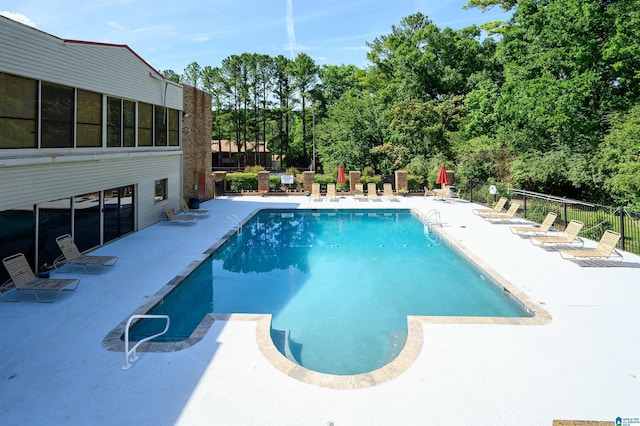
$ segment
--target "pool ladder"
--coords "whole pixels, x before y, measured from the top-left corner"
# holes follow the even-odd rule
[[[430,240],[433,245],[441,245],[441,240],[439,235],[431,230],[432,225],[436,225],[441,226],[442,224],[439,210],[433,209],[425,214],[424,233],[425,237]]]
[[[231,214],[225,218],[225,229],[229,230],[233,230],[238,233],[238,235],[242,233],[242,222],[235,214]]]
[[[168,331],[170,323],[170,319],[168,315],[132,315],[128,320],[125,327],[124,344],[125,342],[125,363],[122,369],[125,370],[131,368],[131,363],[137,360],[136,350],[141,344],[160,336],[164,334]],[[163,331],[140,340],[129,350],[129,330],[132,322],[138,319],[166,319],[166,325]]]
[[[427,224],[429,226],[433,224],[442,225],[440,213],[437,209],[432,209],[425,214],[425,220]]]

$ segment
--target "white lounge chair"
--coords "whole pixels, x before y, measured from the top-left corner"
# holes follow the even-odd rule
[[[56,238],[56,241],[62,253],[62,255],[55,259],[53,263],[54,268],[58,270],[60,266],[67,264],[81,266],[87,274],[90,272],[87,266],[96,266],[102,268],[106,266],[114,266],[118,259],[118,256],[107,256],[85,255],[81,253],[69,233]]]
[[[515,216],[520,206],[519,202],[513,202],[507,211],[508,212],[504,212],[488,213],[481,215],[483,219],[491,221],[498,221],[507,220],[515,218]]]
[[[312,189],[310,195],[310,199],[314,201],[321,201],[324,199],[323,198],[320,193],[320,184],[318,183],[312,183]]]
[[[614,257],[621,261],[623,257],[621,253],[616,248],[616,246],[621,237],[620,233],[610,230],[606,230],[603,234],[596,248],[573,249],[569,250],[561,250],[560,253],[563,258],[568,259],[582,259],[591,260],[606,259]]]
[[[367,199],[365,198],[364,187],[362,183],[357,183],[356,185],[355,183],[354,195],[353,193],[354,198],[360,201],[366,201]]]
[[[327,199],[330,201],[338,201],[338,199],[336,193],[336,186],[334,183],[330,183],[328,184],[327,185]]]
[[[61,279],[39,278],[35,276],[28,263],[25,257],[21,252],[3,259],[3,263],[9,274],[10,280],[0,286],[0,297],[3,301],[18,302],[23,294],[34,294],[38,303],[51,303],[55,301],[59,293],[66,290],[71,291],[76,289],[79,284],[79,279]],[[42,300],[38,293],[53,293],[53,297],[49,300]],[[17,292],[19,296],[15,299],[9,299],[5,298],[5,294],[13,291]]]
[[[567,226],[561,235],[551,236],[544,236],[534,237],[530,239],[532,244],[541,246],[552,245],[569,245],[578,243],[583,246],[583,241],[578,235],[584,225],[582,221],[572,220]]]
[[[537,235],[546,234],[551,228],[557,217],[557,214],[554,212],[548,212],[547,216],[539,226],[514,226],[510,227],[511,232],[518,235]]]
[[[168,221],[175,223],[185,223],[190,224],[194,223],[198,220],[198,216],[194,215],[183,214],[177,215],[174,211],[168,204],[164,204],[163,207]]]
[[[188,205],[184,199],[180,198],[179,200],[181,209],[183,213],[199,216],[208,216],[210,213],[210,211],[205,209],[191,209]]]
[[[367,186],[367,198],[374,201],[379,201],[379,197],[377,193],[376,183],[368,183]]]
[[[506,197],[501,197],[493,208],[489,208],[475,209],[472,212],[477,215],[481,216],[487,214],[492,214],[497,213],[504,212],[504,208],[508,200]]]
[[[389,200],[397,200],[397,198],[393,192],[392,186],[391,183],[384,183],[383,186],[383,193],[385,198]]]

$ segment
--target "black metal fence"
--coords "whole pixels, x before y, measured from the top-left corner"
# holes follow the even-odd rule
[[[529,220],[541,222],[549,211],[553,211],[559,215],[554,225],[556,229],[563,230],[570,220],[579,220],[585,224],[579,236],[598,241],[606,230],[611,230],[621,233],[621,238],[617,247],[640,255],[640,212],[621,207],[614,207],[529,191],[513,188],[506,184],[497,184],[493,185],[476,183],[461,191],[461,197],[477,203],[490,204],[503,195],[511,200],[519,200],[521,205],[520,216]],[[491,193],[491,185],[495,190],[495,194]]]

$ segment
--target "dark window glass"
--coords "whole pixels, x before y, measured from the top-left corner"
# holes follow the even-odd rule
[[[81,252],[91,249],[100,245],[100,193],[96,192],[74,197],[74,231],[73,236],[76,244]]]
[[[71,202],[70,198],[66,198],[39,204],[38,206],[39,214],[38,253],[38,262],[40,266],[44,263],[52,264],[54,260],[61,254],[60,250],[56,242],[56,238],[65,234],[71,234],[71,210],[70,206]]]
[[[113,98],[109,97],[107,101],[107,147],[121,147],[122,145],[121,141],[122,137],[122,100],[118,98]]]
[[[123,146],[128,147],[135,147],[135,127],[136,123],[135,116],[135,103],[131,101],[123,100],[123,119],[124,123],[123,130]]]
[[[0,149],[21,148],[37,148],[36,129],[37,91],[37,81],[19,77],[4,73],[0,73]]]
[[[76,134],[76,147],[102,147],[102,95],[97,93],[81,90],[77,90],[77,111]]]
[[[170,109],[168,110],[169,136],[169,146],[179,146],[179,120],[180,114],[178,110]]]
[[[149,104],[145,103],[138,103],[138,146],[153,146],[153,106]]]
[[[164,179],[160,180],[156,180],[155,183],[155,202],[163,201],[163,200],[167,199],[167,179]]]
[[[127,186],[104,191],[104,241],[105,243],[134,231],[134,186]]]
[[[155,146],[167,146],[167,131],[166,108],[159,106],[155,106]]]
[[[69,87],[43,82],[41,86],[41,148],[68,148],[73,147],[73,128],[74,106],[74,89]]]
[[[36,270],[35,265],[34,226],[34,206],[29,206],[0,212],[0,259],[19,253],[23,253],[34,271]],[[4,267],[0,267],[0,284],[5,282],[10,277]]]

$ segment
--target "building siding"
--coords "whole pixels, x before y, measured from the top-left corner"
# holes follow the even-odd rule
[[[169,81],[160,81],[150,75],[156,73],[154,69],[125,46],[106,45],[93,43],[68,42],[0,16],[0,62],[3,72],[106,94],[112,96],[138,100],[179,110],[183,109],[182,89],[180,85]]]
[[[168,201],[176,208],[180,190],[182,156],[180,152],[169,152],[162,155],[141,155],[132,157],[108,159],[86,162],[51,163],[46,165],[29,165],[20,167],[0,168],[0,211],[24,207],[30,205],[128,185],[136,184],[136,206],[138,221],[137,228],[141,229],[159,221],[164,214],[161,204],[154,201],[155,180],[168,179]]]

